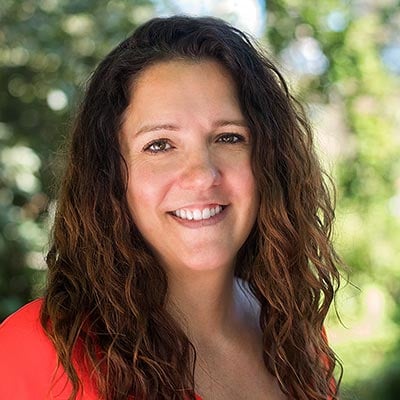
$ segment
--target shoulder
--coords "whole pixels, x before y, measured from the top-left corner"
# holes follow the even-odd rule
[[[38,299],[27,304],[11,315],[0,325],[0,352],[3,357],[12,352],[15,356],[15,352],[20,352],[27,349],[34,351],[35,348],[49,346],[50,342],[45,333],[40,323],[40,311],[42,304],[42,299]]]
[[[44,334],[40,328],[40,320],[39,322],[40,311],[43,301],[42,299],[37,299],[27,304],[8,317],[4,321],[0,326],[0,336],[2,339],[0,343],[2,346],[4,340],[14,340],[16,336],[20,336],[26,334],[28,330],[31,333],[39,334],[39,337],[42,333]]]
[[[26,305],[7,318],[0,326],[0,376],[2,380],[0,387],[0,398],[25,400],[32,399],[50,399],[53,378],[58,377],[60,381],[64,375],[61,370],[57,373],[57,355],[52,343],[46,334],[40,323],[40,312],[43,301],[39,299]],[[68,398],[60,395],[59,400]],[[64,377],[64,387],[67,382]]]
[[[7,318],[0,326],[0,399],[15,400],[69,400],[72,386],[63,368],[59,364],[57,353],[53,344],[46,334],[40,322],[40,315],[43,299],[38,299],[29,303]],[[77,365],[83,391],[78,395],[78,399],[93,400],[98,398],[90,379]]]
[[[56,355],[52,344],[41,325],[40,320],[40,312],[43,301],[40,298],[26,305],[7,318],[0,326],[0,349],[1,359],[10,358],[9,362],[17,362],[20,355],[22,360],[36,362],[36,358],[40,353],[40,358],[43,359],[43,357],[55,359]],[[30,357],[35,357],[31,361]]]

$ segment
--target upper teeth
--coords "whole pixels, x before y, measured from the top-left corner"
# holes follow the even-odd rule
[[[193,211],[182,209],[180,209],[173,211],[173,214],[182,219],[193,220],[201,220],[208,219],[218,214],[222,211],[223,207],[219,205],[213,208],[205,208],[201,210],[197,209],[193,210]]]

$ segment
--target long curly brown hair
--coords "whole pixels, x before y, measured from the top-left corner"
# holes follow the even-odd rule
[[[82,387],[76,365],[87,370],[104,400],[125,400],[130,396],[139,399],[194,399],[196,350],[176,321],[167,311],[165,306],[168,283],[166,275],[133,222],[126,199],[127,169],[121,153],[118,139],[124,112],[129,103],[132,84],[149,65],[169,59],[215,59],[229,70],[237,85],[240,104],[253,138],[252,166],[260,196],[260,205],[256,223],[248,239],[239,252],[235,269],[236,276],[245,280],[261,306],[259,323],[263,333],[265,366],[277,379],[283,392],[293,399],[318,400],[337,399],[337,385],[332,385],[333,370],[339,363],[323,335],[323,323],[339,284],[339,258],[331,245],[331,231],[334,214],[330,192],[313,148],[312,132],[300,106],[292,97],[278,69],[245,34],[224,22],[213,18],[181,17],[152,19],[140,27],[109,54],[93,73],[73,129],[65,175],[61,185],[52,237],[52,245],[47,257],[48,284],[41,315],[42,325],[54,343],[60,361],[73,385],[72,400]],[[83,347],[82,360],[76,357],[76,346]]]

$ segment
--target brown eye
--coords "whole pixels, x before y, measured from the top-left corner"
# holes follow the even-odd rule
[[[233,144],[243,142],[245,141],[245,139],[242,135],[238,134],[230,133],[229,134],[225,134],[221,135],[218,139],[218,142],[220,142],[228,144]]]
[[[165,152],[171,149],[172,149],[172,147],[168,142],[168,140],[164,139],[158,139],[145,146],[144,151],[147,151],[153,153]]]

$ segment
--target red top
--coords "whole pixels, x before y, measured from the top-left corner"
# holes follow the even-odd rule
[[[39,319],[40,311],[43,300],[39,299],[24,306],[5,320],[0,326],[0,400],[67,400],[72,390],[72,386],[62,366],[57,369],[57,354],[52,343],[43,330]],[[78,367],[77,372],[81,380],[83,392],[78,394],[77,400],[98,400],[98,396],[87,373]],[[196,396],[196,400],[201,400],[200,396]],[[335,387],[334,381],[332,378],[332,386]]]
[[[57,369],[57,356],[54,346],[43,330],[39,318],[42,300],[38,299],[24,306],[5,320],[0,326],[0,399],[9,400],[67,400],[73,389],[64,370],[61,366]],[[98,400],[98,396],[87,374],[81,370],[77,370],[82,383],[83,393],[79,393],[77,400]],[[202,399],[197,396],[197,400]]]

